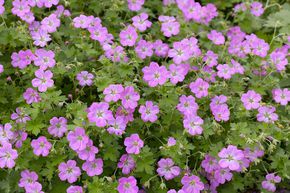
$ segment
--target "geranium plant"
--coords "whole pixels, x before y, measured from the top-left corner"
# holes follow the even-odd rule
[[[79,0],[0,0],[0,173],[0,192],[53,193],[180,193],[217,192],[225,193],[270,192],[286,192],[290,190],[290,109],[288,105],[290,98],[290,71],[289,67],[290,33],[290,4],[283,0],[252,1],[246,0]]]

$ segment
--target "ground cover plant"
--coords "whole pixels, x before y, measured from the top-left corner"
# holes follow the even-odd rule
[[[84,0],[0,0],[0,185],[0,193],[23,192],[34,193],[179,193],[218,192],[222,193],[285,192],[290,191],[290,109],[288,104],[290,100],[290,71],[288,63],[290,44],[290,3],[285,0],[252,1],[248,0]]]

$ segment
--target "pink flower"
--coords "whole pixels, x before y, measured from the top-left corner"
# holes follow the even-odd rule
[[[144,5],[145,0],[127,0],[128,4],[128,6],[129,10],[134,11],[139,11],[142,7],[143,3]]]
[[[50,126],[48,127],[48,131],[52,136],[57,137],[62,137],[67,130],[67,119],[63,117],[52,117],[54,118],[50,119]]]
[[[216,66],[218,63],[218,55],[213,52],[214,51],[208,50],[206,54],[204,55],[203,60],[206,64],[210,67]]]
[[[85,130],[83,128],[77,127],[76,127],[74,131],[70,131],[67,136],[67,141],[68,139],[70,148],[74,150],[75,151],[81,151],[85,149],[89,141],[89,137],[85,134]]]
[[[231,170],[238,170],[240,166],[240,162],[244,157],[243,151],[238,149],[236,146],[230,145],[226,148],[223,148],[218,154],[218,155],[221,159],[220,158],[219,165],[223,168],[228,168]]]
[[[46,137],[42,136],[41,136],[37,139],[35,139],[31,141],[31,145],[33,149],[33,153],[38,156],[42,156],[41,155],[44,157],[45,157],[49,154],[50,148],[51,150],[52,145],[47,139]]]
[[[86,148],[82,150],[77,150],[78,156],[81,160],[91,161],[95,160],[95,155],[99,152],[98,148],[93,145],[93,141],[89,139],[88,143],[86,144]]]
[[[75,17],[73,20],[73,24],[75,28],[81,28],[85,29],[88,28],[89,24],[90,24],[90,20],[87,19],[87,16],[83,15],[78,16],[80,17]]]
[[[193,136],[202,134],[203,130],[204,129],[200,126],[203,124],[203,118],[202,120],[199,116],[193,115],[189,116],[187,116],[183,121],[183,125],[186,130],[187,130],[189,134]]]
[[[129,122],[132,122],[134,119],[133,112],[134,114],[135,109],[125,108],[121,106],[120,105],[117,109],[116,114],[116,116],[121,117],[122,117],[126,124]]]
[[[4,68],[2,64],[0,64],[0,74],[4,72]]]
[[[82,72],[78,73],[76,79],[80,82],[78,83],[82,86],[91,86],[93,83],[94,75],[90,73],[87,71],[80,71]]]
[[[66,179],[69,183],[73,183],[76,182],[78,177],[81,175],[81,171],[79,167],[77,165],[76,161],[72,160],[68,160],[65,164],[65,162],[62,162],[58,167],[59,173],[58,177],[59,175],[60,180],[65,181]]]
[[[169,77],[169,73],[166,68],[165,66],[159,66],[158,63],[154,62],[151,62],[150,65],[143,68],[142,71],[144,74],[142,79],[148,83],[150,87],[154,87],[158,85],[162,85],[165,84],[165,83]]]
[[[118,168],[121,168],[122,169],[122,173],[127,175],[128,174],[133,170],[135,166],[135,162],[131,155],[127,154],[123,154],[120,159],[118,163]]]
[[[83,188],[80,186],[71,186],[67,188],[66,192],[69,193],[83,193]]]
[[[120,84],[112,84],[110,85],[106,88],[104,89],[103,93],[105,96],[104,100],[107,102],[112,102],[110,101],[116,102],[121,98],[121,94],[124,90],[123,86]]]
[[[91,177],[94,176],[99,175],[103,173],[103,160],[99,158],[97,159],[96,159],[92,161],[85,161],[87,162],[83,163],[82,168],[85,172],[86,170],[87,175]]]
[[[90,34],[91,39],[99,41],[100,43],[101,44],[105,42],[108,34],[108,31],[106,27],[102,27],[101,25],[99,26],[89,27],[89,31],[91,35]]]
[[[18,154],[16,150],[12,149],[12,145],[9,143],[5,143],[1,145],[0,150],[0,168],[5,168],[5,167],[9,168],[13,168],[15,165],[15,161],[14,161],[18,156]]]
[[[276,108],[272,106],[266,107],[268,106],[262,106],[258,108],[257,120],[260,122],[271,123],[273,123],[278,120],[278,115],[275,113],[276,109]]]
[[[216,45],[221,45],[225,43],[225,39],[222,33],[215,30],[213,30],[206,36]]]
[[[262,15],[264,12],[263,4],[259,2],[255,2],[257,1],[253,2],[252,1],[251,8],[251,12],[253,15],[258,17]]]
[[[127,109],[135,109],[137,107],[139,99],[140,99],[140,96],[138,92],[135,92],[134,87],[132,86],[128,86],[126,87],[125,87],[123,92],[121,94],[122,105]]]
[[[18,186],[26,189],[26,187],[29,187],[27,186],[32,185],[37,182],[38,178],[38,177],[37,173],[33,171],[31,173],[29,170],[25,170],[21,172],[21,179],[19,181]]]
[[[172,159],[168,158],[164,159],[162,158],[158,163],[158,167],[157,171],[159,175],[159,176],[163,177],[163,175],[166,180],[170,180],[174,178],[179,175],[181,170],[178,166],[174,166],[174,163]]]
[[[32,39],[34,40],[34,45],[42,47],[46,46],[49,41],[51,41],[50,35],[45,31],[41,29],[39,29],[39,30],[35,32],[31,32]]]
[[[280,183],[281,181],[281,177],[277,175],[276,174],[276,177],[274,173],[271,173],[266,175],[266,181],[265,179],[262,183],[262,187],[267,190],[271,192],[275,192],[276,191],[276,187],[275,185],[276,183]]]
[[[247,159],[250,159],[248,160],[252,162],[254,161],[258,158],[263,156],[264,155],[264,151],[261,149],[257,147],[253,150],[249,148],[245,148],[244,150],[244,154]]]
[[[46,70],[48,68],[53,68],[55,66],[55,62],[56,63],[54,58],[55,56],[54,52],[50,50],[47,51],[43,49],[37,49],[35,52],[36,57],[34,61],[35,66],[39,66],[41,68],[39,69]]]
[[[213,157],[208,154],[207,155],[206,153],[205,158],[202,162],[201,165],[207,173],[210,173],[220,168],[220,167],[217,160]]]
[[[169,37],[179,34],[180,30],[180,25],[172,15],[172,17],[168,16],[159,16],[158,20],[162,22],[161,27],[161,31],[162,31],[164,36]]]
[[[212,110],[212,112],[216,121],[227,121],[229,120],[230,112],[227,104],[223,104],[215,106]]]
[[[27,67],[27,66],[31,64],[31,63],[35,58],[35,57],[31,51],[29,50],[25,51],[21,50],[19,53],[13,52],[11,56],[11,61],[12,59],[11,63],[14,68],[19,67],[17,68],[23,69]]]
[[[181,181],[182,185],[183,185],[182,190],[186,193],[197,193],[204,189],[204,185],[198,176],[193,175],[189,176],[188,177],[187,175],[183,177]]]
[[[147,42],[147,41],[141,39],[138,43],[136,47],[135,46],[135,51],[137,54],[139,58],[144,59],[147,57],[151,57],[153,54],[153,44],[151,42]]]
[[[270,55],[270,60],[271,64],[275,65],[275,66],[277,70],[278,71],[282,71],[286,69],[286,67],[288,64],[287,54],[282,52],[283,51],[274,50],[276,51],[273,51]]]
[[[119,35],[120,39],[120,42],[122,46],[134,46],[138,37],[138,35],[134,27],[130,26],[127,27],[127,28],[121,31]]]
[[[146,19],[148,19],[148,14],[146,13],[142,13],[139,15],[135,16],[132,18],[133,24],[134,27],[138,29],[138,30],[142,32],[146,30],[146,29],[151,27],[152,23]]]
[[[60,19],[59,19],[56,14],[53,14],[49,15],[50,16],[44,18],[41,22],[41,29],[49,33],[51,33],[56,32],[58,27],[60,27],[61,21],[60,23]]]
[[[50,70],[44,71],[41,69],[37,70],[36,69],[35,74],[36,78],[33,79],[32,82],[33,87],[38,87],[38,91],[41,92],[46,92],[48,88],[52,87],[54,85],[54,81],[51,78],[53,77],[53,73]]]
[[[185,77],[189,70],[189,65],[185,64],[175,65],[176,64],[172,64],[169,66],[170,74],[170,82],[175,85],[176,84],[179,82],[182,82],[185,78]]]
[[[157,40],[153,43],[153,47],[155,55],[159,56],[160,57],[166,57],[168,53],[169,49],[169,46],[165,43],[162,42],[162,40]]]
[[[97,127],[102,127],[106,126],[108,121],[112,119],[113,119],[113,115],[111,111],[107,109],[109,109],[109,104],[105,102],[102,102],[98,103],[94,102],[87,110],[88,114],[87,116],[89,120],[91,123],[95,123]]]
[[[272,92],[273,97],[276,103],[280,103],[281,105],[286,106],[290,100],[290,90],[287,88],[283,88],[285,89],[273,89]]]
[[[3,127],[3,125],[0,125],[0,144],[2,144],[2,145],[6,143],[9,143],[12,138],[13,140],[14,135],[13,131],[10,129],[12,129],[12,125],[10,123],[6,123]]]
[[[21,130],[17,130],[19,131],[16,131],[12,134],[14,134],[13,143],[14,143],[16,148],[21,148],[23,143],[27,138],[28,134],[25,132]]]
[[[37,91],[36,91],[32,88],[27,88],[25,92],[23,93],[23,97],[26,101],[27,104],[37,103],[40,102],[41,98]]]
[[[157,115],[159,112],[159,108],[156,104],[155,106],[152,101],[146,101],[145,105],[141,105],[139,109],[139,113],[141,113],[141,117],[144,122],[149,122],[147,121],[154,122],[158,119]]]
[[[197,113],[198,108],[199,108],[197,103],[195,102],[195,98],[192,96],[188,96],[182,95],[179,99],[179,105],[178,103],[177,108],[183,115],[187,116],[192,115],[196,115]]]
[[[214,171],[214,176],[216,180],[219,184],[223,184],[227,181],[230,181],[232,179],[233,175],[230,171],[230,170],[226,168],[227,169],[218,169]]]
[[[36,182],[32,184],[27,186],[25,189],[26,191],[26,193],[44,193],[42,190],[42,185],[38,182]]]
[[[127,125],[125,124],[127,124],[125,118],[121,116],[117,116],[117,117],[112,119],[108,121],[108,124],[111,126],[107,128],[107,130],[110,134],[121,135],[124,133]]]
[[[23,108],[16,108],[16,112],[11,114],[11,118],[12,120],[16,120],[16,123],[25,123],[30,120],[32,119],[25,113]]]
[[[58,5],[59,1],[60,0],[44,0],[43,2],[45,7],[49,8],[53,6],[54,5]]]
[[[140,139],[138,134],[133,134],[129,137],[126,137],[124,141],[124,146],[125,144],[127,153],[132,154],[138,154],[140,153],[140,149],[144,146],[144,142]]]
[[[118,185],[117,189],[119,193],[138,193],[139,188],[138,188],[137,184],[137,180],[132,176],[127,177],[129,178],[123,177],[118,180]]]
[[[218,77],[226,79],[226,80],[231,78],[231,76],[236,72],[227,64],[219,64],[217,67],[218,72],[217,73]]]
[[[176,145],[176,141],[175,138],[171,137],[169,137],[167,142],[167,146],[170,147]]]
[[[174,42],[173,45],[173,49],[170,49],[168,53],[168,56],[171,58],[173,58],[173,62],[177,64],[179,64],[188,60],[191,56],[189,51],[189,47],[188,45],[181,42]]]
[[[193,92],[197,98],[207,97],[206,96],[208,95],[208,91],[209,85],[207,82],[200,78],[197,78],[195,82],[190,83],[189,88],[190,86],[191,92]]]
[[[241,98],[241,100],[243,103],[244,107],[248,110],[254,109],[258,109],[260,106],[260,102],[262,98],[261,95],[252,90],[247,91],[249,92],[243,94]]]
[[[24,15],[29,12],[30,12],[30,8],[27,1],[18,0],[14,0],[12,3],[13,7],[11,11],[14,15],[16,15],[20,17]]]

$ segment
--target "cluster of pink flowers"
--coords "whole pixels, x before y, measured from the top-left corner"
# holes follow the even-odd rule
[[[245,58],[249,54],[261,57],[262,58],[266,57],[268,53],[269,48],[270,48],[268,43],[267,43],[262,39],[258,38],[255,34],[246,35],[246,33],[242,32],[240,28],[241,27],[236,26],[229,29],[227,36],[230,41],[228,49],[228,52],[231,54],[241,58]]]
[[[42,190],[42,186],[38,181],[38,176],[36,172],[27,170],[25,170],[21,172],[21,179],[19,181],[18,186],[25,189],[26,193],[45,193]]]
[[[201,118],[197,115],[197,111],[199,107],[195,100],[196,99],[192,96],[188,96],[182,95],[179,99],[179,103],[177,106],[177,108],[183,116],[183,125],[186,130],[189,134],[193,136],[202,134],[203,130],[202,126],[201,126],[203,123],[204,122],[202,118]]]
[[[220,96],[216,96],[211,99],[210,108],[214,117],[216,121],[228,121],[230,117],[230,113],[227,103],[226,105],[227,99],[227,97],[223,95],[218,95]]]
[[[243,172],[245,168],[249,167],[250,163],[254,161],[258,158],[263,156],[264,152],[256,147],[253,151],[249,147],[244,150],[239,150],[236,146],[230,145],[227,147],[222,149],[218,154],[219,160],[210,155],[206,155],[204,160],[202,161],[201,165],[205,172],[204,176],[208,179],[209,183],[209,190],[212,192],[217,192],[216,189],[219,185],[231,180],[233,176],[233,172]]]
[[[276,108],[272,106],[262,106],[261,107],[260,102],[262,99],[261,95],[252,90],[247,91],[249,92],[243,94],[241,98],[241,100],[243,103],[244,107],[248,110],[254,109],[258,109],[257,120],[260,122],[272,123],[277,120],[278,120],[278,116],[275,112]],[[284,98],[286,98],[287,97],[285,95]],[[286,99],[287,103],[286,104],[288,103],[287,99]],[[274,91],[273,94],[275,91],[274,89]],[[276,96],[275,94],[274,97]]]
[[[12,148],[12,144],[8,142],[7,142],[2,143],[1,141],[0,152],[0,168],[5,168],[5,167],[9,168],[13,168],[15,165],[15,159],[17,159],[18,155],[17,151],[16,150]],[[5,134],[9,127],[7,128],[6,124],[3,129],[2,125],[1,127],[0,125],[0,132],[2,132],[2,136],[5,135]],[[9,141],[9,138],[8,139]]]
[[[103,24],[99,17],[80,15],[73,19],[73,27],[87,30],[91,39],[98,41],[105,54],[99,58],[105,57],[114,62],[126,62],[130,59],[125,50],[133,48],[137,56],[142,60],[155,56],[173,61],[169,66],[152,61],[142,69],[144,81],[151,87],[163,86],[168,80],[174,85],[183,82],[189,72],[201,72],[201,77],[196,77],[188,86],[193,95],[182,95],[176,108],[182,115],[183,127],[191,136],[202,135],[204,121],[198,114],[199,105],[196,100],[206,100],[211,96],[210,109],[216,121],[229,121],[230,113],[226,95],[212,95],[211,91],[214,87],[213,83],[218,76],[222,81],[231,79],[234,74],[244,74],[245,68],[237,60],[232,59],[226,64],[219,64],[219,60],[224,60],[211,50],[204,52],[199,47],[197,38],[192,36],[173,42],[170,46],[161,40],[146,40],[142,33],[153,26],[147,13],[142,12],[131,18],[132,22],[119,32],[119,44],[114,41],[114,37]],[[134,87],[124,84],[111,84],[104,89],[101,102],[94,102],[86,109],[88,121],[101,129],[105,128],[109,134],[120,136],[124,135],[128,124],[134,120],[134,114],[137,109],[143,122],[155,123],[161,115],[159,107],[153,100],[140,100],[140,94]],[[102,175],[104,164],[102,158],[95,158],[99,151],[83,127],[77,127],[73,130],[68,131],[68,120],[63,117],[52,117],[47,131],[52,137],[59,138],[66,136],[69,146],[83,163],[80,168],[77,161],[71,159],[58,165],[59,180],[67,181],[71,184],[75,183],[81,175],[81,168],[90,177]],[[261,71],[253,74],[267,75],[267,68],[275,67],[278,72],[285,70],[288,63],[289,47],[278,48],[268,55],[270,45],[253,34],[247,34],[236,26],[229,29],[226,33],[212,30],[207,34],[207,38],[215,45],[227,48],[230,54],[240,59],[250,56],[257,56],[263,59]],[[263,156],[264,152],[257,148],[253,150],[246,148],[242,150],[232,144],[218,152],[218,159],[207,154],[201,164],[204,171],[204,176],[209,180],[209,189],[214,193],[218,186],[231,180],[234,172],[242,172],[259,157]],[[11,66],[23,70],[33,63],[38,69],[34,72],[35,76],[31,83],[34,88],[27,88],[23,94],[23,98],[28,105],[40,102],[44,92],[54,86],[53,74],[51,70],[56,65],[55,54],[52,50],[37,49],[33,52],[29,50],[21,50],[11,55]],[[13,0],[12,12],[28,24],[30,33],[36,46],[45,47],[51,39],[51,34],[57,31],[61,24],[61,15],[70,16],[70,12],[61,5],[57,6],[57,10],[40,21],[36,21],[32,10],[34,6],[48,8],[58,5],[59,0]],[[0,127],[0,168],[14,168],[18,153],[13,147],[19,148],[27,137],[27,132],[20,130],[12,130],[12,125],[8,123]],[[218,14],[216,7],[212,3],[202,6],[199,2],[184,0],[163,0],[164,5],[176,4],[183,14],[186,20],[208,25]],[[120,157],[117,167],[121,169],[124,175],[130,175],[136,166],[135,156],[140,154],[144,145],[143,136],[136,133],[132,133],[123,140],[126,153]],[[257,110],[257,121],[261,122],[272,123],[279,119],[275,107],[261,104],[262,96],[251,89],[241,95],[241,100],[246,110]],[[161,25],[161,31],[165,37],[164,41],[179,34],[181,22],[179,17],[162,15],[157,18]],[[157,174],[169,181],[181,175],[181,168],[175,164],[171,158],[161,158],[158,162]],[[188,171],[181,179],[182,188],[177,193],[187,193],[199,192],[207,188],[197,175],[191,175]],[[24,188],[27,193],[43,193],[36,173],[24,170],[21,174],[19,186]],[[45,136],[40,136],[30,142],[34,155],[46,157],[55,147]],[[117,190],[121,193],[138,193],[137,179],[133,176],[119,178]],[[288,88],[283,89],[277,88],[272,91],[273,98],[276,103],[286,106],[290,100],[290,92]],[[95,75],[87,71],[81,71],[75,76],[80,86],[93,86]],[[17,108],[10,118],[17,124],[24,124],[31,119],[22,108]],[[268,174],[262,184],[262,188],[275,192],[275,184],[280,182],[281,178],[272,174]],[[263,5],[258,2],[252,2],[250,6],[251,13],[257,17],[262,15],[264,11]],[[131,11],[140,11],[146,0],[128,0],[128,6]],[[67,193],[81,193],[85,190],[80,186],[72,185],[67,189]],[[235,12],[248,10],[248,5],[242,3],[235,6]],[[167,147],[176,146],[176,139],[170,136],[167,143]],[[200,58],[201,64],[190,66],[191,60]],[[4,0],[0,0],[0,16],[4,11]],[[4,67],[0,64],[0,74]],[[110,108],[113,103],[118,107]],[[176,193],[173,189],[167,193]]]
[[[98,148],[93,145],[93,141],[87,136],[84,129],[79,127],[76,127],[74,131],[70,131],[67,135],[67,140],[69,141],[69,145],[71,149],[75,151],[80,159],[85,161],[82,166],[82,169],[86,172],[88,176],[94,176],[99,175],[103,173],[103,161],[101,158],[97,158],[95,157],[98,152],[99,152]],[[74,160],[70,160],[66,163],[61,163],[59,166],[60,173],[59,176],[61,180],[68,180],[70,184],[71,183],[75,182],[80,175],[81,175],[80,170],[78,166],[76,166],[76,162]]]
[[[9,167],[14,167],[15,162],[14,161],[18,156],[16,150],[12,149],[12,145],[13,145],[17,148],[19,148],[22,146],[22,142],[27,139],[27,133],[21,130],[12,131],[12,126],[10,123],[6,123],[3,127],[3,125],[0,125],[0,143],[3,147],[2,146],[3,150],[7,151],[7,155],[4,151],[1,157],[3,168],[8,162]],[[4,147],[5,144],[5,149]]]
[[[192,20],[198,23],[208,25],[211,20],[218,16],[217,7],[216,9],[215,5],[210,3],[204,6],[202,6],[199,2],[191,1],[180,0],[176,0],[178,8],[183,12],[184,18],[188,21]]]
[[[243,3],[238,4],[234,7],[234,11],[235,13],[244,12],[248,10],[249,9],[251,14],[257,17],[261,16],[264,12],[263,4],[259,2],[255,1],[253,2],[249,5],[243,2]]]
[[[12,10],[11,10],[13,14],[18,16],[22,20],[29,24],[30,31],[32,38],[34,41],[34,45],[42,47],[46,46],[51,39],[49,34],[55,32],[60,25],[60,18],[62,15],[66,16],[70,16],[70,12],[69,11],[64,9],[63,5],[59,5],[58,6],[59,0],[49,0],[51,1],[41,0],[37,1],[33,0],[13,0],[12,4],[13,6]],[[51,8],[54,4],[54,6],[58,5],[57,10],[53,13],[47,17],[45,18],[40,22],[35,20],[35,18],[34,14],[31,9],[36,6],[40,8],[44,7],[47,8]]]
[[[37,49],[34,54],[31,50],[27,50],[23,51],[22,49],[19,53],[14,52],[11,57],[12,61],[11,63],[13,67],[23,69],[25,68],[33,62],[35,66],[39,67],[39,69],[35,71],[35,76],[37,77],[33,79],[32,82],[33,87],[37,87],[39,92],[45,92],[46,90],[54,85],[54,81],[52,80],[53,74],[50,70],[45,70],[48,68],[53,68],[55,64],[55,60],[54,59],[55,55],[53,51],[49,50],[48,51],[43,49]],[[32,89],[27,89],[26,94],[25,92],[24,97],[28,104],[30,104],[34,102],[39,102],[40,98],[37,92]]]
[[[11,64],[14,68],[19,67],[17,68],[23,69],[25,68],[33,62],[31,61],[34,61],[36,57],[35,56],[32,52],[31,50],[23,50],[19,51],[19,53],[13,52],[11,56]]]

